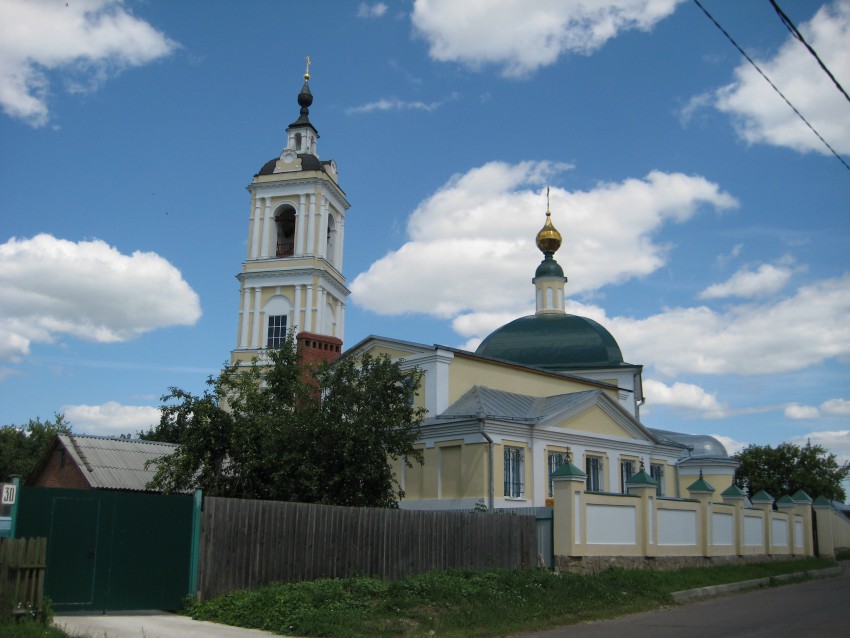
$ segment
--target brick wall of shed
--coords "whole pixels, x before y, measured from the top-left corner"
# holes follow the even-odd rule
[[[41,487],[78,489],[92,489],[81,470],[73,460],[70,454],[65,453],[64,468],[61,462],[62,451],[61,447],[56,447],[38,477],[33,477],[32,484]]]

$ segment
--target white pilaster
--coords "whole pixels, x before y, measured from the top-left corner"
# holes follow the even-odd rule
[[[262,299],[261,298],[262,289],[259,287],[255,287],[254,292],[253,325],[251,345],[252,348],[260,348],[260,330],[261,324],[260,320],[261,304]]]
[[[261,198],[255,196],[253,214],[253,218],[251,226],[252,232],[250,248],[250,259],[257,259],[259,254],[259,246],[262,224]]]
[[[341,340],[343,340],[344,334],[344,325],[345,305],[341,300],[338,304],[337,317],[335,336]]]
[[[297,334],[299,327],[301,324],[301,290],[302,286],[300,284],[295,286],[292,330]]]
[[[312,317],[313,289],[312,284],[306,284],[306,304],[305,302],[304,331],[313,332]]]
[[[300,194],[296,222],[296,255],[300,256],[304,254],[304,243],[307,224],[308,222],[307,217],[306,198],[305,194]]]
[[[344,227],[344,221],[341,219],[336,222],[336,239],[334,248],[335,252],[334,261],[334,265],[339,272],[342,272],[343,264]]]
[[[261,258],[267,258],[269,255],[269,235],[271,223],[271,203],[270,198],[266,197],[264,200],[264,209],[262,229],[261,247],[260,254]]]
[[[318,299],[317,303],[316,332],[321,334],[325,334],[324,325],[324,320],[326,301],[326,290],[320,283],[318,286],[318,293],[317,295]]]
[[[315,221],[316,211],[315,194],[312,193],[308,195],[308,216],[307,239],[306,254],[311,255],[315,255]]]
[[[241,314],[240,343],[240,348],[247,348],[249,331],[250,307],[251,299],[250,290],[247,286],[243,286],[242,292],[243,300],[243,305]]]
[[[327,243],[328,221],[328,200],[326,196],[322,195],[319,210],[319,226],[318,257],[327,259]]]

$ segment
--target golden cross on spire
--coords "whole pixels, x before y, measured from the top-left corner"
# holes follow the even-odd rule
[[[547,186],[547,216],[551,216],[550,207],[550,188],[551,187]]]
[[[305,80],[309,80],[310,76],[309,70],[310,68],[311,60],[309,56],[306,56],[305,61],[306,59],[306,70],[304,76]]]

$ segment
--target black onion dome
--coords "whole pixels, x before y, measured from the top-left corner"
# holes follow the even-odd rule
[[[483,340],[476,351],[478,355],[551,371],[592,368],[617,367],[624,365],[620,348],[610,332],[598,323],[588,318],[566,314],[540,314],[519,318],[499,328]]]

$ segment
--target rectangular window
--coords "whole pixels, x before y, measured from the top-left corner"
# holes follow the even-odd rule
[[[650,475],[657,482],[657,486],[656,490],[657,496],[665,496],[664,483],[664,477],[665,473],[663,464],[650,464]]]
[[[506,446],[504,450],[504,497],[519,498],[524,496],[524,451],[520,448]]]
[[[272,315],[268,317],[267,344],[267,348],[278,348],[284,344],[286,336],[286,327],[287,317],[284,315]]]
[[[635,461],[629,460],[621,460],[620,465],[621,487],[621,493],[627,493],[626,483],[635,473]]]
[[[548,484],[548,496],[553,498],[553,489],[552,474],[562,466],[568,463],[568,452],[548,452],[548,475],[549,479]]]
[[[587,485],[586,490],[589,492],[600,492],[604,490],[603,462],[601,457],[593,456],[586,456],[586,463]]]

